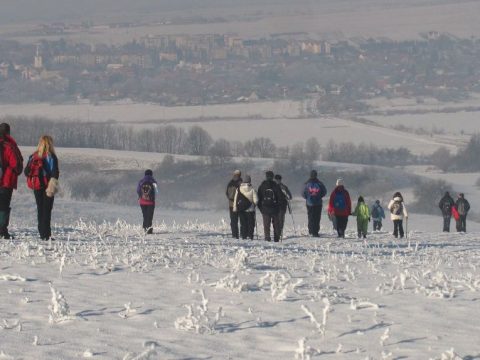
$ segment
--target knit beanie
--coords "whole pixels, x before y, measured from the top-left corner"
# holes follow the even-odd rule
[[[267,171],[266,174],[266,179],[269,180],[273,180],[274,178],[274,173],[271,171]]]
[[[244,179],[244,183],[252,184],[251,183],[251,177],[250,175],[246,175]]]
[[[338,178],[340,179],[337,179],[336,184],[336,186],[343,186],[344,184],[344,182],[342,178]]]
[[[316,170],[312,170],[310,174],[310,178],[313,179],[317,178],[318,175]]]
[[[147,169],[145,172],[145,176],[153,176],[153,171],[151,169]]]

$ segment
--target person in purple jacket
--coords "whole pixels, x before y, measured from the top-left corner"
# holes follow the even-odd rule
[[[155,202],[156,194],[158,194],[158,190],[157,181],[154,179],[152,170],[149,169],[145,171],[145,175],[139,182],[137,186],[137,192],[139,199],[139,204],[141,208],[143,216],[143,228],[147,234],[153,234],[153,229],[152,225],[155,207]]]

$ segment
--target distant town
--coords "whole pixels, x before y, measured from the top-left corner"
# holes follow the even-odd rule
[[[381,96],[390,98],[397,97],[417,98],[420,103],[424,97],[433,97],[439,100],[462,100],[474,92],[480,92],[480,38],[461,39],[434,31],[422,35],[422,39],[398,42],[387,39],[355,39],[334,42],[309,38],[307,33],[273,34],[269,38],[247,39],[232,34],[177,35],[146,36],[121,45],[77,43],[69,40],[45,40],[30,44],[0,38],[0,102],[7,103],[29,102],[87,102],[91,103],[126,99],[137,102],[151,102],[169,106],[216,104],[286,99],[312,99],[308,113],[336,113],[344,111],[361,112],[366,106],[362,100]],[[64,24],[53,24],[43,27],[39,34],[64,33],[68,26]]]

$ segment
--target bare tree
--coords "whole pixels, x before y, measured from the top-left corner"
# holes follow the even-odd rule
[[[188,135],[188,143],[190,150],[190,155],[206,155],[213,141],[211,137],[208,132],[207,132],[202,128],[198,126],[194,126],[189,130]]]

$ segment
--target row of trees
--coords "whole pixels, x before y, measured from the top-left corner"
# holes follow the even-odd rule
[[[313,137],[304,142],[299,142],[291,146],[276,146],[270,138],[258,137],[244,142],[221,139],[214,140],[209,133],[199,126],[193,126],[187,130],[183,128],[171,125],[135,130],[131,127],[121,126],[115,123],[88,123],[68,121],[54,121],[42,118],[17,118],[5,118],[1,120],[11,123],[17,141],[22,145],[35,145],[40,135],[47,133],[53,136],[58,147],[96,148],[131,151],[153,152],[201,156],[208,156],[213,164],[224,164],[234,157],[287,159],[293,169],[303,168],[322,158],[327,161],[391,166],[411,164],[421,161],[406,148],[392,149],[384,149],[371,144],[336,143],[332,140],[324,147]]]
[[[431,157],[431,162],[445,172],[450,171],[454,171],[475,172],[480,171],[480,134],[474,134],[470,139],[466,146],[455,155],[452,155],[448,149],[443,147],[437,150]]]

